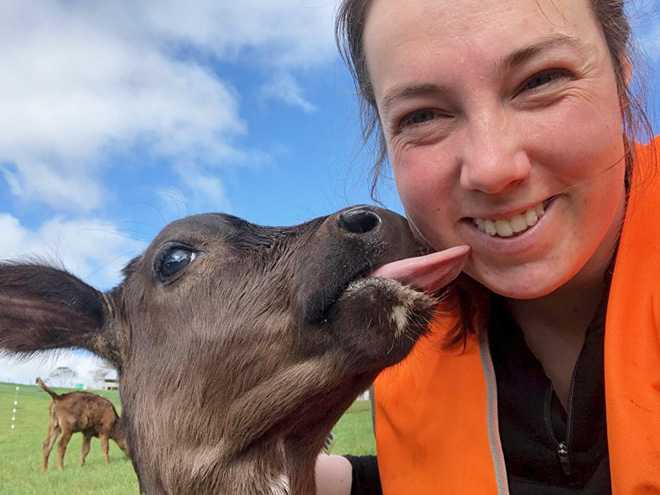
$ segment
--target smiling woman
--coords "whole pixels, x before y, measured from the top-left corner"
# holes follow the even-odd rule
[[[362,99],[365,137],[376,136],[382,147],[375,173],[388,157],[409,223],[436,250],[468,245],[471,252],[462,274],[449,288],[453,303],[432,325],[432,338],[419,343],[405,364],[381,374],[376,383],[377,469],[372,458],[324,459],[319,462],[318,493],[476,494],[575,493],[660,493],[660,430],[644,430],[660,416],[660,396],[651,385],[660,379],[659,329],[655,317],[660,288],[656,258],[660,237],[649,223],[660,207],[660,183],[656,176],[658,139],[645,146],[634,144],[635,132],[647,123],[630,89],[633,65],[630,53],[630,31],[623,0],[500,0],[491,2],[427,0],[343,0],[336,29]],[[644,349],[644,358],[632,365],[629,358]]]
[[[621,116],[616,81],[606,44],[585,3],[581,11],[541,9],[534,3],[510,11],[502,2],[491,2],[488,8],[472,2],[457,9],[443,9],[444,36],[431,36],[438,20],[421,16],[426,2],[417,2],[405,15],[374,7],[365,32],[366,54],[388,150],[401,199],[411,221],[435,249],[468,243],[473,251],[466,272],[491,290],[513,298],[538,297],[563,285],[578,272],[601,244],[609,260],[618,230],[613,217],[623,213],[624,142],[621,136]],[[511,219],[546,203],[551,213],[521,236],[510,238]],[[495,234],[484,236],[472,219],[497,225]],[[601,242],[610,226],[614,226],[608,243]],[[562,23],[562,17],[571,14],[575,20]],[[536,29],[524,31],[525,24],[537,25]],[[436,54],[431,61],[425,59],[427,52]],[[580,230],[581,236],[569,235]],[[584,196],[594,199],[584,203]]]

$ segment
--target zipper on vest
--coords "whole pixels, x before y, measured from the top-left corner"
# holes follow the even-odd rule
[[[549,387],[545,402],[545,421],[549,434],[556,446],[557,455],[564,474],[569,475],[573,473],[573,469],[571,464],[570,457],[571,436],[572,428],[573,403],[575,382],[577,371],[582,353],[580,352],[573,371],[570,384],[569,391],[567,409],[567,415],[566,436],[563,441],[559,441],[556,435],[552,424],[551,409],[553,389],[552,382]]]
[[[497,399],[497,385],[494,367],[492,362],[488,340],[488,332],[481,327],[480,332],[479,345],[481,361],[486,383],[487,403],[487,415],[488,439],[494,466],[497,489],[497,495],[510,495],[503,449],[499,433],[499,425]]]

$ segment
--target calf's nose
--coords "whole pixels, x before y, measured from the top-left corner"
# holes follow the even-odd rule
[[[359,206],[347,210],[339,214],[338,219],[338,224],[339,228],[350,233],[361,234],[367,233],[373,230],[380,225],[382,221],[380,217],[376,212],[369,208],[364,206]]]

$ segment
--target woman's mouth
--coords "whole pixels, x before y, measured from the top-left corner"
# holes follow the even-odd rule
[[[535,225],[541,217],[545,214],[545,210],[552,198],[551,198],[508,219],[497,219],[497,220],[481,218],[471,218],[472,222],[476,225],[479,230],[491,236],[496,236],[505,238],[517,236],[522,234]]]

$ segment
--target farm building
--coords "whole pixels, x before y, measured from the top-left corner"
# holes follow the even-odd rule
[[[118,390],[119,387],[118,380],[116,372],[113,371],[108,375],[104,378],[102,386],[103,391],[104,390]]]

